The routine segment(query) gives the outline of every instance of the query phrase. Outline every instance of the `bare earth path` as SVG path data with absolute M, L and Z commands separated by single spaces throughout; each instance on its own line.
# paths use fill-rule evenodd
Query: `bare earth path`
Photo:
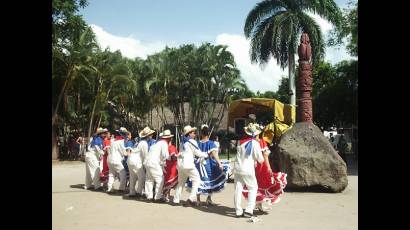
M 208 230 L 225 229 L 245 230 L 252 229 L 271 229 L 279 230 L 284 229 L 305 230 L 344 230 L 357 229 L 358 219 L 358 177 L 356 173 L 349 177 L 349 185 L 341 194 L 286 192 L 279 203 L 274 205 L 269 214 L 257 216 L 263 221 L 254 223 L 248 223 L 246 218 L 234 218 L 233 195 L 234 190 L 233 183 L 228 183 L 225 189 L 220 193 L 215 194 L 213 200 L 219 206 L 208 208 L 204 206 L 197 208 L 188 208 L 180 206 L 175 207 L 167 204 L 157 204 L 127 199 L 119 195 L 109 195 L 102 192 L 96 192 L 84 190 L 78 187 L 84 183 L 85 167 L 83 162 L 53 163 L 52 168 L 52 222 L 53 230 L 130 230 L 143 229 L 156 230 L 165 229 L 169 230 L 178 229 L 204 229 Z M 187 197 L 187 193 L 185 190 L 181 196 L 184 201 Z M 242 201 L 244 206 L 247 201 Z M 115 187 L 119 186 L 117 181 Z

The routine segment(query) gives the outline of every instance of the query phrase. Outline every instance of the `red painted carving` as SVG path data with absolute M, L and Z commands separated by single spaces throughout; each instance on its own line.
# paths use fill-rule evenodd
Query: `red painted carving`
M 312 90 L 312 81 L 313 83 L 312 74 L 312 69 L 311 58 L 312 54 L 311 51 L 311 47 L 308 34 L 306 33 L 302 33 L 301 38 L 301 43 L 298 48 L 299 62 L 299 75 L 297 85 L 297 106 L 298 104 L 297 110 L 298 114 L 297 115 L 297 120 L 300 122 L 312 122 L 312 99 L 310 95 Z

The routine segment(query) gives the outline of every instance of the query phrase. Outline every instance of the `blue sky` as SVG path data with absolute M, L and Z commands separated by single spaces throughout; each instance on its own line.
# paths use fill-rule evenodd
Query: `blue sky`
M 274 60 L 264 69 L 250 63 L 247 56 L 249 50 L 247 42 L 243 35 L 243 27 L 246 16 L 259 0 L 160 0 L 89 0 L 89 6 L 79 11 L 87 23 L 92 26 L 101 47 L 110 47 L 112 51 L 118 49 L 126 56 L 132 58 L 138 56 L 144 58 L 148 55 L 162 50 L 165 46 L 177 46 L 188 43 L 194 43 L 198 45 L 204 42 L 227 45 L 234 56 L 243 77 L 251 89 L 257 91 L 276 90 L 280 79 L 287 71 L 279 68 Z M 339 49 L 329 48 L 325 59 L 333 63 L 350 57 L 343 47 Z M 324 32 L 331 30 L 331 25 L 318 17 L 319 22 Z M 346 7 L 348 0 L 337 0 L 336 3 L 342 8 Z M 254 79 L 261 79 L 255 83 Z

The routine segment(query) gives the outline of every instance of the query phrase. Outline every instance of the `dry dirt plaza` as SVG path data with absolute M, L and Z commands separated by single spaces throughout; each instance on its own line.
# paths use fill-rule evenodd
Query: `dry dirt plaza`
M 349 186 L 341 193 L 319 193 L 285 192 L 280 202 L 272 206 L 272 210 L 266 215 L 257 215 L 262 221 L 254 223 L 248 223 L 246 218 L 235 218 L 233 203 L 234 188 L 233 183 L 227 183 L 225 190 L 212 196 L 214 201 L 218 206 L 208 208 L 204 206 L 195 208 L 178 206 L 174 207 L 168 204 L 147 203 L 143 201 L 131 200 L 121 195 L 109 195 L 103 192 L 88 191 L 80 188 L 84 183 L 85 167 L 84 162 L 52 162 L 52 230 L 111 230 L 115 229 L 124 230 L 149 229 L 149 230 L 164 229 L 170 230 L 177 229 L 202 229 L 206 230 L 227 229 L 268 229 L 283 230 L 287 229 L 302 230 L 342 230 L 358 229 L 358 181 L 357 170 L 349 173 Z M 182 195 L 182 201 L 186 200 L 188 194 L 185 190 Z M 245 207 L 246 201 L 243 201 L 243 207 Z M 118 188 L 117 181 L 114 188 Z M 203 202 L 207 197 L 202 197 Z

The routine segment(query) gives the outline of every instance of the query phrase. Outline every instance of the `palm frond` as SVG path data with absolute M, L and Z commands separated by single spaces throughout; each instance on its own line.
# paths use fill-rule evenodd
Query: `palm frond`
M 340 26 L 342 19 L 342 13 L 340 9 L 337 5 L 335 1 L 331 0 L 300 0 L 299 3 L 303 11 L 309 11 L 319 15 L 320 16 L 333 24 L 337 27 Z
M 320 27 L 316 22 L 315 20 L 305 13 L 304 14 L 303 12 L 298 15 L 300 23 L 302 30 L 308 34 L 310 39 L 311 47 L 312 45 L 312 58 L 313 64 L 315 64 L 319 62 L 319 61 L 323 59 L 325 52 L 325 47 L 323 38 Z
M 251 36 L 252 32 L 259 23 L 267 17 L 271 15 L 272 14 L 276 14 L 277 12 L 285 10 L 285 6 L 281 0 L 264 0 L 264 1 L 257 3 L 255 7 L 250 11 L 247 17 L 245 22 L 244 31 L 245 35 L 247 38 Z

